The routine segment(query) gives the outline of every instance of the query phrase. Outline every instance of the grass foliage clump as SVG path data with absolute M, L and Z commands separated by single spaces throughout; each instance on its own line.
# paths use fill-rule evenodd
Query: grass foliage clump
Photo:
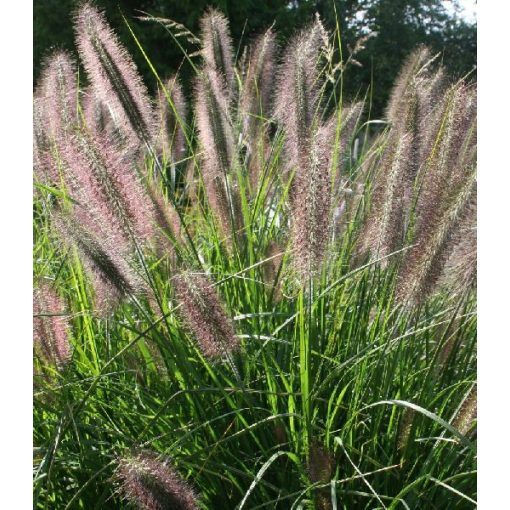
M 318 18 L 282 48 L 272 28 L 257 38 L 236 60 L 227 18 L 214 9 L 203 15 L 201 51 L 184 57 L 197 70 L 193 88 L 187 91 L 177 76 L 160 77 L 140 47 L 154 73 L 157 94 L 151 99 L 131 59 L 99 10 L 86 2 L 74 17 L 78 54 L 87 74 L 79 77 L 73 55 L 59 51 L 49 57 L 34 99 L 34 273 L 34 508 L 330 509 L 475 508 L 476 483 L 476 87 L 466 79 L 451 83 L 427 48 L 418 48 L 409 58 L 396 82 L 384 122 L 367 120 L 370 103 L 362 98 L 351 103 L 342 102 L 343 67 L 332 65 L 339 34 L 329 34 Z

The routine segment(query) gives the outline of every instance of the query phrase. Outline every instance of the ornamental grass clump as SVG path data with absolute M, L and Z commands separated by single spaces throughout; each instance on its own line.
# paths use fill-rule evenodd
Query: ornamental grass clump
M 371 117 L 372 94 L 362 90 L 352 99 L 342 89 L 368 35 L 342 60 L 339 29 L 330 35 L 318 18 L 279 50 L 275 28 L 242 39 L 235 53 L 227 19 L 219 10 L 207 10 L 201 20 L 201 42 L 179 23 L 146 15 L 186 51 L 179 75 L 160 76 L 128 18 L 123 18 L 155 78 L 146 83 L 155 94 L 151 100 L 127 53 L 97 8 L 85 2 L 76 17 L 78 51 L 88 74 L 78 84 L 73 54 L 58 52 L 50 57 L 34 96 L 34 280 L 38 282 L 34 298 L 35 373 L 41 381 L 34 393 L 34 508 L 248 509 L 259 508 L 470 508 L 476 497 L 476 88 L 466 79 L 450 83 L 438 57 L 421 47 L 408 58 L 382 120 Z
M 146 451 L 140 453 L 121 457 L 118 461 L 115 477 L 121 495 L 126 502 L 141 510 L 199 510 L 198 499 L 193 490 L 176 472 L 169 464 L 169 461 L 159 457 L 155 453 Z

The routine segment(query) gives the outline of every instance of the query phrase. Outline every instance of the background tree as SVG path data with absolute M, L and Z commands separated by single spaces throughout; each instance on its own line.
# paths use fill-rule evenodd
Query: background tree
M 476 24 L 469 24 L 459 18 L 456 2 L 449 2 L 456 8 L 453 15 L 447 11 L 443 0 L 196 0 L 187 3 L 177 0 L 97 0 L 97 4 L 104 9 L 111 24 L 116 30 L 134 58 L 149 87 L 155 86 L 151 72 L 131 37 L 122 17 L 124 15 L 136 32 L 137 36 L 159 72 L 164 78 L 181 66 L 180 73 L 185 82 L 193 74 L 179 48 L 161 25 L 139 21 L 142 11 L 180 23 L 198 36 L 200 17 L 208 5 L 222 9 L 229 19 L 237 50 L 273 23 L 282 44 L 294 33 L 313 19 L 314 14 L 318 12 L 329 29 L 335 29 L 337 13 L 341 34 L 344 59 L 362 36 L 372 33 L 378 34 L 365 42 L 365 49 L 356 54 L 357 65 L 350 66 L 345 73 L 344 92 L 348 98 L 358 94 L 364 95 L 372 84 L 373 90 L 372 115 L 380 116 L 387 101 L 390 88 L 403 61 L 410 51 L 419 44 L 426 44 L 435 52 L 442 52 L 441 58 L 455 79 L 476 69 Z M 34 83 L 39 76 L 41 59 L 51 47 L 74 48 L 74 38 L 70 19 L 79 1 L 75 0 L 34 0 Z M 189 52 L 197 49 L 188 47 Z

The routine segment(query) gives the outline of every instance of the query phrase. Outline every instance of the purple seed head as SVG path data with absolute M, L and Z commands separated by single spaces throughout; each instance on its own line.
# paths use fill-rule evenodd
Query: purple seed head
M 65 311 L 65 306 L 63 300 L 50 285 L 43 283 L 39 287 L 34 289 L 33 298 L 33 314 L 34 312 L 33 324 L 34 346 L 39 357 L 46 362 L 62 368 L 69 363 L 72 355 L 72 349 L 69 340 L 69 333 L 68 316 Z
M 130 55 L 121 44 L 116 35 L 107 22 L 105 15 L 89 2 L 85 2 L 78 10 L 75 20 L 75 27 L 78 50 L 93 89 L 97 97 L 110 111 L 116 126 L 123 135 L 130 148 L 136 151 L 142 147 L 150 144 L 153 138 L 155 130 L 155 121 L 151 103 L 145 86 Z
M 57 51 L 50 56 L 45 62 L 42 74 L 41 83 L 39 90 L 41 100 L 44 101 L 44 111 L 45 115 L 44 120 L 51 139 L 54 140 L 62 136 L 70 135 L 78 120 L 78 91 L 76 77 L 76 64 L 68 52 L 64 51 Z
M 186 153 L 186 138 L 183 129 L 183 125 L 185 125 L 187 112 L 185 99 L 181 84 L 176 76 L 171 76 L 165 83 L 166 94 L 158 87 L 157 103 L 159 123 L 159 128 L 157 140 L 158 152 L 162 158 L 175 164 L 183 159 Z M 169 97 L 172 104 L 169 104 Z
M 191 487 L 183 481 L 177 472 L 169 465 L 169 461 L 159 458 L 155 453 L 147 451 L 119 458 L 118 462 L 115 477 L 119 487 L 119 491 L 124 499 L 129 503 L 143 510 L 199 510 L 198 499 Z
M 222 302 L 213 282 L 207 276 L 189 271 L 185 271 L 174 278 L 174 284 L 177 302 L 181 307 L 180 314 L 185 324 L 195 336 L 201 350 L 206 357 L 215 358 L 219 357 L 223 354 L 236 350 L 240 344 L 236 338 L 232 322 L 227 315 Z
M 207 69 L 216 73 L 228 92 L 227 95 L 229 97 L 234 83 L 233 50 L 232 41 L 227 18 L 218 10 L 210 8 L 202 18 L 200 22 L 203 48 L 202 52 Z

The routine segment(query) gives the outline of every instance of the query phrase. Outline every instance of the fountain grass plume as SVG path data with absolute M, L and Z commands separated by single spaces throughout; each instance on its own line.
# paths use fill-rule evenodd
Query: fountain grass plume
M 200 21 L 200 25 L 202 37 L 202 52 L 206 65 L 208 69 L 215 72 L 223 83 L 229 99 L 233 90 L 234 84 L 233 50 L 232 39 L 230 33 L 229 24 L 227 19 L 218 9 L 209 8 Z
M 61 369 L 70 361 L 72 354 L 72 349 L 69 340 L 69 319 L 66 313 L 64 301 L 50 285 L 46 283 L 42 283 L 33 290 L 33 331 L 34 347 L 40 359 Z
M 157 138 L 157 149 L 158 155 L 166 161 L 176 164 L 184 158 L 186 153 L 186 140 L 182 126 L 186 121 L 187 110 L 184 95 L 181 84 L 176 75 L 167 79 L 164 85 L 172 104 L 170 104 L 166 94 L 158 86 L 157 101 L 157 108 L 159 124 L 159 128 Z
M 250 49 L 246 75 L 243 85 L 240 101 L 240 112 L 242 116 L 243 126 L 243 135 L 248 144 L 253 144 L 257 127 L 260 123 L 264 123 L 264 119 L 269 117 L 274 82 L 276 43 L 276 36 L 273 30 L 269 29 L 256 40 Z
M 404 205 L 404 194 L 407 184 L 405 177 L 409 154 L 409 138 L 407 134 L 403 136 L 394 129 L 389 135 L 374 181 L 370 211 L 359 239 L 358 248 L 358 254 L 369 252 L 375 258 L 384 257 L 397 250 L 402 246 L 406 219 Z
M 153 139 L 155 131 L 155 121 L 153 111 L 146 88 L 141 79 L 132 58 L 121 44 L 114 32 L 108 24 L 104 14 L 89 2 L 85 2 L 78 10 L 75 19 L 75 27 L 77 44 L 79 53 L 95 94 L 109 109 L 116 125 L 125 138 L 130 147 L 136 151 L 141 149 L 143 145 L 149 146 Z
M 97 135 L 107 134 L 113 138 L 111 139 L 119 140 L 121 139 L 121 135 L 116 128 L 112 117 L 107 106 L 97 96 L 91 86 L 89 86 L 82 91 L 81 98 L 82 111 L 87 129 Z
M 154 212 L 147 194 L 138 177 L 126 161 L 114 142 L 105 135 L 99 136 L 82 130 L 75 133 L 67 142 L 58 148 L 65 166 L 66 176 L 71 188 L 76 194 L 77 200 L 83 204 L 99 223 L 113 232 L 122 233 L 128 244 L 143 246 L 147 244 L 154 238 Z
M 294 188 L 292 204 L 292 242 L 294 258 L 294 265 L 297 271 L 299 280 L 303 283 L 315 275 L 319 270 L 327 248 L 327 244 L 330 236 L 331 220 L 331 153 L 334 142 L 334 134 L 325 122 L 314 135 L 306 168 L 301 168 L 296 172 L 293 184 Z
M 77 72 L 74 60 L 67 51 L 59 50 L 50 55 L 44 63 L 39 91 L 40 98 L 44 101 L 44 118 L 50 138 L 54 140 L 62 136 L 70 135 L 78 121 L 78 90 L 76 76 Z
M 292 38 L 285 49 L 283 62 L 280 66 L 277 81 L 274 114 L 286 131 L 285 150 L 288 160 L 288 169 L 306 167 L 312 139 L 313 127 L 317 125 L 318 117 L 317 112 L 319 105 L 319 78 L 318 61 L 323 42 L 324 29 L 318 19 L 310 28 L 304 30 Z
M 108 232 L 103 231 L 95 232 L 99 225 L 95 222 L 91 221 L 88 215 L 70 214 L 57 209 L 52 213 L 52 222 L 62 242 L 71 249 L 76 248 L 88 276 L 93 286 L 95 297 L 95 308 L 100 315 L 105 315 L 109 313 L 123 300 L 132 295 L 141 294 L 146 291 L 146 284 L 133 268 L 132 255 L 124 245 L 115 244 L 115 240 L 107 237 Z
M 138 453 L 127 455 L 118 459 L 115 477 L 121 496 L 131 505 L 142 510 L 199 510 L 198 499 L 193 490 L 178 474 L 169 464 L 168 459 L 162 459 L 152 452 L 144 450 Z
M 33 166 L 35 177 L 38 182 L 47 186 L 58 185 L 60 182 L 58 168 L 56 163 L 52 155 L 52 145 L 50 140 L 47 135 L 45 116 L 45 101 L 40 97 L 37 94 L 33 101 Z
M 239 342 L 235 334 L 231 319 L 228 317 L 219 294 L 214 286 L 214 282 L 207 276 L 189 271 L 184 271 L 174 277 L 173 281 L 175 290 L 177 303 L 181 305 L 180 314 L 185 324 L 194 335 L 203 354 L 209 358 L 218 358 L 239 348 Z
M 422 217 L 422 222 L 413 246 L 406 254 L 397 281 L 397 299 L 402 302 L 419 302 L 425 299 L 434 289 L 443 269 L 445 263 L 453 249 L 456 232 L 473 207 L 476 199 L 476 166 L 466 169 L 465 180 L 456 189 L 450 190 L 448 195 L 445 199 L 447 206 L 435 209 L 431 208 L 427 213 L 426 220 Z
M 222 233 L 226 238 L 230 239 L 230 233 L 234 231 L 239 227 L 242 217 L 237 205 L 239 201 L 236 199 L 234 186 L 229 178 L 232 168 L 237 167 L 233 132 L 226 93 L 216 73 L 206 68 L 197 79 L 196 86 L 196 110 L 200 144 L 203 149 L 202 164 L 202 174 L 207 198 Z
M 386 112 L 387 119 L 394 124 L 397 124 L 407 117 L 407 111 L 410 106 L 410 101 L 415 91 L 415 83 L 417 76 L 424 72 L 425 69 L 432 59 L 430 49 L 423 45 L 417 47 L 406 59 L 398 76 L 391 93 Z
M 466 435 L 471 429 L 477 417 L 477 384 L 475 383 L 464 398 L 461 406 L 453 420 L 452 424 L 461 434 Z

